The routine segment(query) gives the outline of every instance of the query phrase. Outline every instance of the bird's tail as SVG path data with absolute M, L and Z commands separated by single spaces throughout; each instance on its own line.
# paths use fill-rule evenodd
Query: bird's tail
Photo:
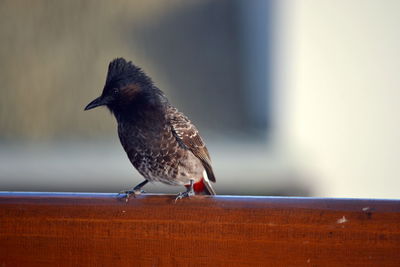
M 216 191 L 213 188 L 209 180 L 208 179 L 206 172 L 204 172 L 203 178 L 199 181 L 193 184 L 193 191 L 194 191 L 196 195 L 216 195 Z M 185 187 L 189 187 L 189 185 L 185 185 Z
M 216 195 L 216 191 L 213 188 L 209 180 L 207 180 L 204 178 L 203 177 L 202 182 L 203 182 L 205 186 L 203 192 L 205 193 L 203 194 L 210 195 Z
M 205 171 L 203 171 L 203 177 L 200 181 L 201 184 L 202 182 L 202 190 L 198 193 L 202 193 L 206 195 L 216 195 L 216 193 L 211 184 L 210 180 L 208 178 L 207 172 Z M 194 188 L 195 192 L 197 191 Z

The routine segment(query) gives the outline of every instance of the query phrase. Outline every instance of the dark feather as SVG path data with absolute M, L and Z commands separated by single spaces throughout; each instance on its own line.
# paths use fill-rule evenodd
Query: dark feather
M 120 87 L 132 83 L 138 83 L 148 86 L 153 84 L 151 78 L 144 73 L 141 68 L 134 65 L 131 61 L 127 61 L 122 58 L 116 58 L 109 64 L 107 76 L 106 81 L 106 86 L 113 86 Z

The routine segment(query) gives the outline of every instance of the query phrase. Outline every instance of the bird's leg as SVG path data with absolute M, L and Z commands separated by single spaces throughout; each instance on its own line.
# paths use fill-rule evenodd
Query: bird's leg
M 141 189 L 141 188 L 148 183 L 148 180 L 144 180 L 144 181 L 140 183 L 130 190 L 124 191 L 122 191 L 118 194 L 123 196 L 120 197 L 122 198 L 126 198 L 126 200 L 127 202 L 129 198 L 132 194 L 135 198 L 135 196 L 146 192 Z
M 190 185 L 188 186 L 186 191 L 184 192 L 182 192 L 178 193 L 177 198 L 176 196 L 175 202 L 179 199 L 186 198 L 184 197 L 189 197 L 195 195 L 194 191 L 193 189 L 194 181 L 192 178 L 190 181 Z
M 148 183 L 149 182 L 148 180 L 144 180 L 144 181 L 140 183 L 133 188 L 133 190 L 136 194 L 145 193 L 144 189 L 143 191 L 142 188 L 142 187 Z

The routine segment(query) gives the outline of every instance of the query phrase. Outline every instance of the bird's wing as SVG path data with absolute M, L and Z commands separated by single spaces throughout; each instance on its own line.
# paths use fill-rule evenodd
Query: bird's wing
M 172 131 L 178 142 L 187 149 L 191 151 L 196 157 L 200 159 L 207 173 L 208 179 L 214 182 L 216 181 L 211 165 L 211 161 L 210 156 L 205 144 L 202 139 L 197 129 L 184 114 L 178 111 L 175 107 L 170 106 L 167 108 L 168 120 L 172 128 Z

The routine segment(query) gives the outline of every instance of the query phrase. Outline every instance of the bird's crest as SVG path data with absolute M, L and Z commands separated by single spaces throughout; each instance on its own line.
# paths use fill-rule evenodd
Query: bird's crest
M 138 67 L 134 65 L 131 61 L 127 62 L 124 58 L 116 58 L 109 64 L 106 82 L 107 85 L 114 84 L 125 85 L 131 83 L 139 83 L 143 85 L 151 85 L 152 83 L 151 79 Z

